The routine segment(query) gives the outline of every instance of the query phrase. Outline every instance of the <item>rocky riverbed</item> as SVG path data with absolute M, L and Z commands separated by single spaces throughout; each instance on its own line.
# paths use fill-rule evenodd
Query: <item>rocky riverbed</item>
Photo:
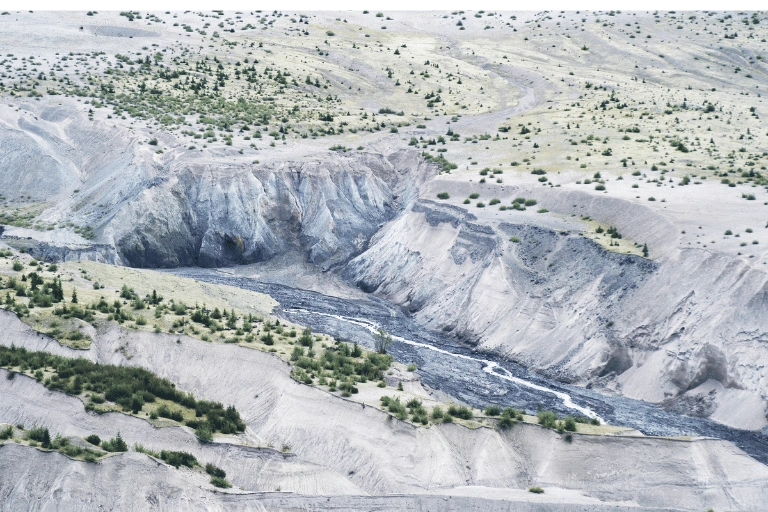
M 661 436 L 707 436 L 731 441 L 760 462 L 768 463 L 768 438 L 765 433 L 731 428 L 706 419 L 692 417 L 670 412 L 657 405 L 603 393 L 555 381 L 529 371 L 521 366 L 488 353 L 479 353 L 439 334 L 422 329 L 395 306 L 380 298 L 372 296 L 361 299 L 346 299 L 243 277 L 235 277 L 204 269 L 181 269 L 173 273 L 207 282 L 229 285 L 268 294 L 281 303 L 277 313 L 290 320 L 346 340 L 354 340 L 373 347 L 371 332 L 366 324 L 375 324 L 395 336 L 390 352 L 399 362 L 416 363 L 424 383 L 434 389 L 452 396 L 475 407 L 483 407 L 490 404 L 521 407 L 533 413 L 539 408 L 554 410 L 562 414 L 578 414 L 582 412 L 566 405 L 555 393 L 566 393 L 578 407 L 587 409 L 610 423 L 634 428 L 646 435 Z M 503 372 L 548 391 L 516 383 L 496 374 Z M 442 350 L 438 351 L 397 340 L 398 337 Z M 485 371 L 488 361 L 497 364 L 498 371 Z

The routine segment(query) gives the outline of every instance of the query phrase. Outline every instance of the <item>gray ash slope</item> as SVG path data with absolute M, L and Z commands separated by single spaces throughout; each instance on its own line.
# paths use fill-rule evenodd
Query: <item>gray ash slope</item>
M 363 154 L 329 160 L 256 167 L 249 166 L 187 165 L 170 171 L 173 177 L 163 186 L 149 187 L 116 216 L 114 237 L 117 251 L 126 264 L 139 267 L 215 266 L 258 262 L 273 258 L 291 250 L 302 251 L 312 263 L 326 269 L 344 262 L 364 249 L 369 238 L 381 225 L 394 217 L 403 199 L 408 200 L 408 181 L 427 171 L 416 155 L 403 152 L 384 157 L 379 155 Z
M 768 438 L 763 433 L 732 428 L 710 420 L 671 413 L 654 404 L 610 395 L 563 383 L 530 371 L 493 353 L 479 352 L 438 332 L 425 330 L 390 302 L 376 297 L 365 300 L 345 299 L 271 283 L 260 282 L 248 278 L 223 275 L 210 270 L 180 269 L 173 273 L 207 282 L 229 285 L 268 294 L 281 304 L 276 312 L 291 320 L 343 339 L 362 340 L 371 348 L 374 343 L 369 330 L 345 319 L 371 322 L 397 336 L 459 354 L 495 362 L 515 376 L 541 386 L 570 395 L 575 403 L 590 409 L 612 423 L 634 428 L 647 435 L 664 436 L 708 436 L 730 441 L 761 462 L 768 464 Z M 449 356 L 427 349 L 412 346 L 395 340 L 391 352 L 400 362 L 415 362 L 424 383 L 434 389 L 455 397 L 475 407 L 483 408 L 490 404 L 525 408 L 533 414 L 540 407 L 568 415 L 576 413 L 553 394 L 514 384 L 485 372 L 483 363 Z
M 565 342 L 572 345 L 589 330 L 591 336 L 603 337 L 614 352 L 599 374 L 626 370 L 626 361 L 621 361 L 624 348 L 606 323 L 626 306 L 627 299 L 658 267 L 657 263 L 638 257 L 608 252 L 592 241 L 565 231 L 558 231 L 530 224 L 501 222 L 495 230 L 491 225 L 477 223 L 474 216 L 461 209 L 423 200 L 411 207 L 410 215 L 423 215 L 429 231 L 447 222 L 456 233 L 448 252 L 448 264 L 427 277 L 421 268 L 431 264 L 427 259 L 435 256 L 398 247 L 400 257 L 396 262 L 383 257 L 384 251 L 393 251 L 384 237 L 367 253 L 350 262 L 342 274 L 361 288 L 396 300 L 403 295 L 403 286 L 408 290 L 406 302 L 398 301 L 405 310 L 423 320 L 430 328 L 448 333 L 457 339 L 472 345 L 482 344 L 483 338 L 499 335 L 493 330 L 499 330 L 508 344 L 520 344 L 522 337 L 533 338 L 538 346 L 536 351 L 542 354 L 543 336 L 551 344 L 563 335 L 567 336 Z M 486 286 L 483 273 L 499 260 L 504 266 L 503 276 L 510 289 L 503 291 L 506 310 L 495 309 L 496 319 L 483 318 L 485 325 L 473 317 L 472 304 L 479 302 L 475 296 L 477 288 Z M 587 318 L 582 329 L 567 333 L 557 330 L 558 322 L 552 315 L 555 310 L 564 311 L 573 310 Z M 402 275 L 425 279 L 412 283 L 406 279 L 393 277 Z M 494 299 L 481 297 L 486 306 L 498 308 L 497 304 L 487 304 Z M 600 298 L 580 307 L 587 296 Z M 521 316 L 523 322 L 514 322 L 510 325 L 510 316 Z M 514 311 L 521 311 L 528 314 L 506 316 Z M 562 361 L 567 362 L 568 352 L 563 352 Z M 564 371 L 559 377 L 569 377 Z M 511 351 L 504 355 L 516 355 Z
M 744 262 L 704 250 L 667 247 L 652 260 L 608 251 L 572 230 L 552 229 L 531 215 L 516 222 L 478 221 L 459 209 L 422 200 L 400 215 L 372 238 L 369 249 L 349 262 L 341 273 L 348 281 L 401 307 L 421 326 L 561 380 L 668 406 L 688 413 L 706 416 L 734 427 L 758 430 L 766 426 L 766 378 L 759 363 L 765 359 L 764 342 L 768 332 L 767 316 L 768 274 Z M 637 207 L 627 214 L 616 207 L 616 199 L 593 199 L 586 214 L 601 210 L 604 201 L 613 203 L 619 229 L 660 223 L 659 217 Z M 541 203 L 565 216 L 574 200 L 555 190 L 540 192 Z M 706 395 L 712 404 L 704 409 L 695 404 Z
M 110 458 L 97 465 L 74 461 L 58 453 L 44 453 L 18 446 L 0 446 L 0 455 L 8 464 L 9 470 L 0 477 L 0 496 L 5 510 L 30 510 L 45 506 L 54 506 L 56 510 L 85 510 L 97 504 L 113 509 L 180 510 L 194 511 L 225 510 L 253 511 L 282 510 L 333 510 L 339 512 L 350 512 L 362 510 L 381 512 L 442 510 L 447 511 L 481 510 L 485 512 L 673 512 L 680 509 L 611 504 L 604 504 L 596 501 L 585 505 L 551 502 L 538 503 L 519 499 L 486 499 L 474 497 L 429 495 L 354 496 L 315 496 L 284 492 L 253 492 L 223 493 L 210 489 L 201 489 L 203 479 L 191 477 L 191 472 L 180 472 L 134 452 Z M 115 486 L 114 479 L 122 475 L 132 475 L 131 485 Z M 13 483 L 25 481 L 25 489 L 21 490 Z M 40 496 L 36 505 L 30 502 L 29 496 Z M 38 471 L 43 465 L 47 471 Z

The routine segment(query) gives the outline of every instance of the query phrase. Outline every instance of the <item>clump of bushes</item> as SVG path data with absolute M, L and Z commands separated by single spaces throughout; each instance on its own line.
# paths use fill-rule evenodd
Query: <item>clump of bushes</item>
M 101 443 L 101 448 L 106 451 L 111 452 L 124 452 L 128 451 L 127 445 L 118 432 L 116 437 Z
M 212 477 L 210 481 L 214 486 L 222 488 L 228 488 L 232 486 L 226 479 L 226 474 L 224 470 L 213 465 L 208 462 L 205 467 L 206 473 Z
M 387 410 L 396 416 L 399 420 L 406 420 L 408 416 L 406 407 L 402 404 L 399 397 L 392 398 L 388 396 L 382 396 L 380 399 L 382 406 Z
M 600 421 L 595 418 L 591 419 L 585 416 L 566 416 L 564 419 L 560 420 L 556 412 L 543 410 L 538 412 L 538 423 L 543 426 L 550 428 L 556 429 L 560 432 L 568 431 L 569 432 L 576 432 L 578 423 L 585 424 L 600 425 Z
M 412 416 L 412 420 L 416 423 L 420 423 L 424 425 L 428 425 L 428 414 L 426 410 L 422 405 L 421 401 L 415 398 L 413 398 L 406 403 L 406 406 Z
M 402 404 L 399 397 L 382 396 L 380 400 L 384 408 L 395 415 L 399 420 L 407 420 L 410 413 L 413 422 L 427 425 L 429 421 L 428 413 L 420 400 L 413 398 L 404 404 Z M 433 419 L 439 419 L 433 415 Z
M 493 417 L 498 416 L 502 413 L 502 408 L 498 406 L 494 405 L 493 405 L 486 407 L 485 411 L 484 411 L 486 415 Z
M 51 441 L 50 434 L 48 428 L 44 427 L 35 427 L 25 432 L 25 439 L 32 441 L 39 442 L 43 448 L 51 448 Z
M 512 205 L 512 209 L 520 211 L 526 210 L 526 207 L 537 205 L 537 201 L 534 199 L 527 199 L 523 197 L 518 197 L 513 200 Z
M 383 372 L 389 368 L 393 361 L 393 357 L 385 353 L 371 352 L 364 353 L 359 345 L 337 341 L 334 346 L 326 348 L 319 358 L 315 358 L 315 354 L 312 348 L 313 343 L 310 331 L 306 330 L 299 340 L 299 345 L 306 345 L 308 349 L 305 356 L 304 349 L 294 350 L 295 364 L 294 378 L 309 384 L 313 384 L 313 376 L 326 382 L 331 381 L 329 385 L 333 391 L 337 388 L 347 393 L 357 393 L 357 388 L 353 385 L 358 382 L 363 383 L 370 380 L 379 381 L 383 379 Z
M 178 451 L 170 451 L 162 450 L 160 453 L 160 458 L 168 464 L 178 468 L 182 465 L 191 468 L 193 468 L 199 465 L 198 461 L 193 455 L 186 452 Z
M 157 416 L 174 420 L 174 421 L 181 422 L 183 421 L 183 414 L 181 410 L 171 410 L 166 404 L 162 404 L 154 411 Z
M 447 411 L 450 416 L 466 420 L 471 420 L 474 416 L 471 410 L 465 406 L 458 406 L 453 404 L 448 407 L 448 411 Z
M 13 435 L 13 428 L 11 425 L 7 425 L 1 430 L 0 431 L 0 440 L 5 440 L 10 439 Z
M 543 411 L 539 411 L 537 416 L 539 424 L 548 428 L 556 428 L 558 419 L 558 416 L 556 412 L 541 410 Z
M 511 428 L 519 422 L 523 421 L 523 412 L 510 407 L 506 407 L 503 411 L 500 416 L 498 423 L 498 427 L 504 430 Z

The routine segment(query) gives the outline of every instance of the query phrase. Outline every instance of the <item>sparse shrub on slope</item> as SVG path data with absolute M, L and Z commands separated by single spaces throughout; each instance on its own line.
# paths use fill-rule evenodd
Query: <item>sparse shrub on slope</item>
M 543 426 L 550 428 L 556 428 L 557 426 L 558 415 L 554 412 L 550 411 L 539 411 L 538 416 L 538 423 Z

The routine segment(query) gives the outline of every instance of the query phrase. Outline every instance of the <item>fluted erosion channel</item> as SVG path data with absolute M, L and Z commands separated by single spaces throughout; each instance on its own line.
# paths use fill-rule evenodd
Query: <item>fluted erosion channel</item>
M 706 436 L 730 441 L 761 462 L 768 464 L 768 438 L 760 432 L 735 429 L 704 419 L 675 414 L 647 402 L 603 394 L 587 389 L 558 382 L 531 372 L 525 368 L 491 354 L 474 351 L 434 332 L 423 329 L 394 305 L 378 297 L 370 296 L 363 299 L 345 299 L 276 284 L 259 282 L 255 279 L 225 275 L 210 269 L 176 269 L 176 274 L 212 283 L 229 285 L 268 294 L 281 304 L 276 313 L 290 320 L 346 340 L 353 340 L 373 347 L 372 333 L 381 327 L 393 336 L 393 344 L 389 352 L 400 362 L 417 364 L 423 382 L 434 390 L 445 393 L 477 408 L 493 404 L 522 408 L 534 413 L 539 407 L 565 414 L 580 414 L 598 418 L 609 423 L 634 428 L 646 435 L 663 436 Z

